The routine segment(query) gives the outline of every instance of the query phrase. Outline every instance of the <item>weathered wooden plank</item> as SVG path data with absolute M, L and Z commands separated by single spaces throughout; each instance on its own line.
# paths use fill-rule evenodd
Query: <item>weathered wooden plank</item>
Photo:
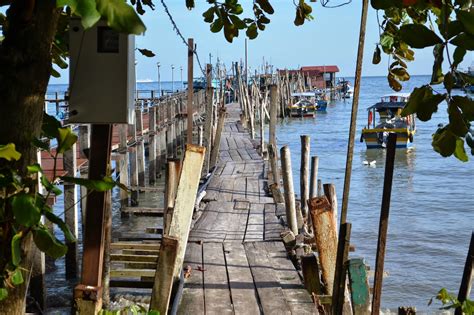
M 227 266 L 227 271 L 229 279 L 229 285 L 235 314 L 260 314 L 259 305 L 256 296 L 256 290 L 244 247 L 241 243 L 231 242 L 224 242 L 224 250 Z
M 174 279 L 175 269 L 178 269 L 179 274 L 182 264 L 177 265 L 176 262 L 178 254 L 179 244 L 179 238 L 164 235 L 161 245 L 160 255 L 158 259 L 158 264 L 156 268 L 156 272 L 151 296 L 150 309 L 158 311 L 162 314 L 167 314 L 168 312 L 172 288 L 175 281 Z
M 225 239 L 226 241 L 233 240 L 243 241 L 245 236 L 245 232 L 246 228 L 249 211 L 249 202 L 237 201 L 234 205 L 233 213 L 233 217 L 232 221 L 228 225 Z
M 233 309 L 230 297 L 229 286 L 227 279 L 225 257 L 224 259 L 223 245 L 220 243 L 203 243 L 203 261 L 205 272 L 204 277 L 205 305 L 206 313 L 211 314 L 233 314 Z
M 190 271 L 185 281 L 182 297 L 178 310 L 178 314 L 204 314 L 204 299 L 203 276 L 204 267 L 202 261 L 202 245 L 190 242 L 188 243 L 185 257 L 183 267 L 186 271 L 189 265 Z
M 160 245 L 159 243 L 153 244 L 148 244 L 150 243 L 144 244 L 145 243 L 127 242 L 115 242 L 110 244 L 110 249 L 113 250 L 129 249 L 142 250 L 158 250 L 160 249 Z
M 161 240 L 162 236 L 158 234 L 148 234 L 136 232 L 122 232 L 117 237 L 119 241 L 137 241 L 150 240 L 154 240 L 156 241 Z
M 205 149 L 206 148 L 188 144 L 186 150 L 182 165 L 179 184 L 177 189 L 174 209 L 169 232 L 169 236 L 176 237 L 180 242 L 176 261 L 176 265 L 181 266 L 184 258 L 187 243 L 191 224 L 195 201 L 205 155 Z M 179 272 L 179 268 L 175 268 L 175 276 L 178 276 Z
M 233 163 L 228 163 L 230 162 L 224 164 L 226 165 L 224 166 L 222 171 L 220 175 L 222 177 L 231 175 L 233 173 L 235 166 L 235 164 Z M 222 157 L 222 154 L 221 155 Z
M 122 213 L 132 214 L 137 215 L 159 216 L 163 216 L 164 212 L 162 208 L 142 207 L 126 207 L 122 209 Z
M 232 198 L 233 201 L 238 200 L 245 199 L 246 197 L 246 181 L 245 177 L 238 177 L 234 179 L 233 180 L 234 184 Z
M 251 156 L 249 154 L 245 148 L 241 148 L 237 149 L 237 150 L 240 155 L 243 161 L 244 160 L 252 160 Z
M 317 310 L 313 302 L 311 297 L 304 287 L 301 281 L 298 273 L 295 269 L 291 261 L 287 257 L 285 248 L 282 242 L 265 242 L 263 243 L 256 243 L 256 248 L 262 251 L 267 251 L 268 258 L 272 264 L 273 268 L 283 292 L 283 294 L 292 314 L 318 314 Z
M 218 200 L 221 201 L 226 201 L 228 202 L 233 201 L 233 197 L 232 199 L 233 194 L 234 180 L 229 180 L 223 180 L 220 188 L 219 193 Z
M 236 149 L 233 149 L 229 150 L 229 153 L 233 161 L 242 161 L 242 159 L 240 155 Z
M 277 277 L 268 258 L 266 251 L 262 251 L 256 247 L 256 243 L 251 242 L 243 244 L 245 249 L 248 261 L 262 308 L 264 314 L 291 314 L 290 308 L 286 301 L 282 288 L 281 288 Z
M 146 277 L 154 277 L 155 275 L 155 270 L 153 269 L 118 269 L 116 270 L 111 270 L 110 273 L 110 277 L 116 277 L 114 278 L 120 277 L 124 278 L 129 277 L 127 278 Z
M 250 208 L 249 215 L 247 222 L 247 227 L 245 235 L 245 241 L 264 241 L 264 204 L 257 204 L 253 203 L 255 204 L 250 204 Z
M 252 178 L 247 177 L 246 196 L 247 199 L 251 202 L 255 203 L 259 203 L 260 201 L 260 195 L 259 184 L 258 179 Z
M 275 213 L 275 209 L 276 205 L 268 203 L 264 205 L 265 216 L 264 235 L 264 240 L 266 241 L 273 240 L 278 241 L 281 239 L 280 234 L 283 230 L 283 226 L 281 225 L 279 220 L 276 216 Z
M 128 262 L 132 261 L 139 262 L 149 262 L 156 263 L 158 258 L 158 255 L 140 255 L 120 254 L 110 254 L 110 260 L 113 262 Z

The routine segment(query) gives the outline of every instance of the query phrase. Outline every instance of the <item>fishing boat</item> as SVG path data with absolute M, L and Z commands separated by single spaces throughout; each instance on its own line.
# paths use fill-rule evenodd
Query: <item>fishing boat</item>
M 402 110 L 407 104 L 410 94 L 408 93 L 394 93 L 382 96 L 381 101 L 372 106 L 367 109 L 368 113 L 367 127 L 362 129 L 361 140 L 365 142 L 368 149 L 377 148 L 385 148 L 387 143 L 388 136 L 390 132 L 397 133 L 397 148 L 407 148 L 413 141 L 413 137 L 416 131 L 415 119 L 415 115 L 409 115 L 405 117 L 401 117 Z M 376 121 L 376 115 L 378 115 L 378 121 Z
M 315 94 L 315 99 L 316 111 L 319 112 L 326 112 L 328 102 L 327 99 L 328 98 L 326 92 L 322 90 L 317 90 L 313 93 Z
M 317 107 L 315 102 L 316 100 L 315 94 L 312 92 L 303 92 L 301 93 L 291 93 L 292 100 L 291 104 L 288 105 L 286 109 L 288 116 L 293 117 L 315 117 L 316 107 Z

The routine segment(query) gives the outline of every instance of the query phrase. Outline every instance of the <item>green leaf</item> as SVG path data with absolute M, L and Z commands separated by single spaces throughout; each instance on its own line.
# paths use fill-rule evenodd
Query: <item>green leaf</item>
M 72 232 L 70 230 L 66 223 L 53 213 L 54 212 L 49 211 L 45 211 L 44 214 L 47 219 L 58 226 L 64 234 L 66 241 L 71 243 L 76 241 L 76 239 Z
M 59 153 L 63 153 L 68 150 L 70 150 L 78 138 L 76 134 L 74 134 L 71 128 L 66 127 L 64 128 L 59 128 L 58 146 L 57 151 Z
M 456 67 L 462 62 L 467 51 L 466 50 L 466 49 L 460 47 L 456 47 L 456 48 L 453 54 L 453 66 Z
M 474 101 L 469 98 L 470 97 L 464 96 L 453 96 L 452 99 L 451 104 L 461 109 L 462 113 L 462 114 L 467 120 L 472 121 L 474 120 Z
M 81 17 L 81 23 L 85 29 L 89 28 L 96 24 L 100 20 L 100 15 L 96 7 L 96 0 L 57 0 L 56 3 L 58 7 L 70 6 L 71 12 L 77 16 Z
M 17 223 L 24 226 L 29 227 L 36 225 L 40 221 L 41 215 L 40 210 L 35 204 L 34 196 L 22 192 L 12 197 L 12 211 L 14 216 Z
M 464 30 L 463 25 L 460 21 L 456 20 L 449 22 L 449 24 L 447 26 L 446 35 L 448 35 L 444 38 L 449 39 L 459 34 Z
M 465 150 L 464 146 L 464 142 L 463 139 L 459 138 L 456 141 L 456 147 L 454 152 L 454 156 L 458 159 L 463 162 L 467 162 L 468 161 L 468 157 Z
M 456 14 L 457 18 L 462 24 L 464 28 L 469 34 L 474 35 L 474 11 L 470 10 L 471 11 L 461 10 L 456 10 Z
M 247 35 L 249 39 L 255 39 L 258 35 L 257 25 L 254 23 L 247 28 L 246 35 Z
M 397 81 L 392 73 L 389 73 L 387 77 L 389 84 L 390 87 L 395 91 L 400 91 L 402 88 L 401 84 Z
M 273 14 L 274 13 L 274 9 L 273 8 L 268 0 L 256 0 L 256 1 L 259 5 L 265 12 L 269 14 Z
M 454 85 L 454 78 L 451 71 L 449 71 L 444 75 L 444 79 L 443 82 L 444 86 L 448 92 L 451 91 Z
M 446 94 L 433 94 L 432 87 L 425 85 L 414 89 L 410 96 L 409 100 L 407 104 L 400 114 L 403 116 L 407 116 L 407 115 L 416 113 L 418 118 L 423 121 L 427 121 L 431 119 L 432 114 L 437 111 L 439 103 L 446 99 Z
M 12 263 L 14 266 L 18 266 L 20 264 L 21 260 L 22 253 L 21 246 L 21 242 L 23 234 L 23 232 L 21 231 L 19 232 L 13 236 L 11 243 L 11 247 Z
M 457 106 L 453 103 L 452 103 L 448 105 L 449 123 L 449 128 L 456 136 L 463 137 L 465 136 L 469 129 L 465 122 L 461 112 Z
M 457 138 L 450 130 L 445 127 L 445 128 L 438 129 L 436 133 L 432 136 L 432 145 L 435 151 L 439 153 L 442 157 L 447 157 L 452 155 L 456 149 L 456 142 Z
M 101 180 L 92 180 L 88 179 L 63 176 L 64 177 L 60 177 L 63 181 L 83 186 L 91 190 L 102 192 L 110 190 L 116 186 L 117 186 L 117 183 L 113 181 L 111 177 L 105 177 Z
M 194 8 L 195 7 L 195 3 L 194 0 L 186 0 L 186 7 L 190 10 Z
M 401 5 L 401 1 L 387 0 L 371 0 L 371 6 L 375 9 L 377 10 L 382 9 L 387 9 L 394 6 L 399 6 Z
M 421 24 L 407 24 L 401 26 L 399 31 L 399 35 L 403 41 L 409 45 L 414 48 L 423 48 L 431 46 L 442 43 L 442 40 L 432 31 L 425 26 Z
M 46 176 L 41 176 L 41 180 L 40 178 L 41 183 L 48 192 L 52 192 L 54 195 L 58 196 L 62 194 L 62 191 L 56 186 L 52 184 Z
M 430 84 L 439 84 L 444 81 L 443 80 L 444 78 L 442 70 L 444 46 L 443 44 L 438 44 L 434 46 L 433 53 L 435 60 L 433 66 L 432 75 Z
M 144 24 L 133 8 L 124 1 L 122 0 L 96 0 L 97 4 L 97 9 L 101 15 L 101 16 L 106 18 L 108 26 L 119 32 L 123 33 L 139 35 L 145 32 L 146 28 Z
M 36 147 L 42 150 L 43 151 L 48 151 L 50 148 L 49 141 L 43 141 L 39 139 L 35 138 L 32 140 L 32 144 Z
M 52 116 L 48 115 L 47 113 L 43 113 L 42 130 L 43 137 L 44 136 L 50 139 L 58 138 L 59 134 L 59 128 L 61 128 L 61 124 L 57 119 Z
M 381 60 L 381 50 L 379 46 L 380 45 L 376 45 L 375 52 L 374 50 L 372 62 L 374 64 L 379 64 Z
M 458 35 L 451 40 L 450 43 L 456 46 L 463 48 L 467 50 L 474 50 L 474 36 L 470 35 L 466 33 L 462 33 Z
M 10 143 L 5 145 L 0 145 L 0 157 L 9 161 L 15 160 L 16 161 L 20 159 L 22 154 L 17 151 L 16 152 L 15 143 Z
M 204 17 L 204 21 L 208 23 L 212 23 L 214 20 L 215 7 L 213 6 L 212 6 L 201 15 Z
M 221 18 L 217 18 L 210 26 L 210 28 L 211 32 L 216 33 L 220 32 L 222 30 L 224 23 L 223 25 L 223 20 Z
M 33 232 L 33 238 L 35 243 L 38 248 L 46 254 L 56 259 L 65 255 L 67 251 L 67 247 L 55 238 L 43 225 L 39 227 L 34 229 Z
M 157 56 L 150 50 L 146 49 L 142 49 L 138 48 L 138 51 L 143 55 L 149 58 Z
M 234 25 L 239 29 L 243 29 L 246 28 L 246 25 L 238 16 L 234 15 L 229 15 L 229 17 Z
M 406 70 L 406 69 L 399 67 L 391 69 L 390 68 L 390 73 L 392 73 L 398 80 L 402 81 L 406 81 L 410 79 L 410 76 Z
M 18 268 L 16 268 L 11 275 L 11 280 L 12 284 L 17 285 L 22 284 L 24 281 L 22 273 L 20 269 Z
M 27 166 L 28 173 L 32 174 L 35 173 L 42 173 L 43 171 L 41 167 L 38 163 L 37 163 Z
M 242 13 L 243 13 L 243 9 L 241 5 L 239 4 L 236 5 L 229 10 L 229 12 L 234 14 L 239 15 Z
M 393 36 L 387 33 L 383 33 L 380 38 L 380 44 L 385 53 L 390 53 L 392 49 L 394 43 L 394 39 Z
M 5 288 L 1 287 L 0 290 L 0 301 L 1 301 L 7 298 L 8 296 L 8 290 Z

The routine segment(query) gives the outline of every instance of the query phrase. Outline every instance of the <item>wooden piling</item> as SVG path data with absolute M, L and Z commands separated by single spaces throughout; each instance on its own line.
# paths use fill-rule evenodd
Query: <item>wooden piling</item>
M 319 197 L 323 195 L 323 187 L 322 180 L 318 179 L 317 182 L 317 197 Z
M 280 171 L 278 167 L 277 152 L 276 146 L 273 144 L 269 144 L 268 147 L 268 157 L 273 179 L 273 183 L 277 184 L 277 186 L 280 186 Z
M 151 185 L 155 184 L 157 173 L 157 169 L 156 150 L 157 152 L 156 144 L 157 140 L 156 133 L 156 108 L 157 107 L 153 106 L 148 108 L 149 124 L 149 131 L 148 150 L 149 154 L 148 158 L 149 184 Z
M 208 64 L 206 66 L 206 101 L 205 110 L 206 116 L 204 130 L 204 144 L 206 148 L 206 155 L 203 170 L 205 174 L 209 173 L 210 153 L 211 153 L 212 137 L 213 113 L 213 98 L 212 77 L 212 65 Z
M 85 155 L 85 151 L 89 150 L 90 146 L 90 125 L 86 124 L 79 126 L 79 138 L 78 136 L 79 142 L 79 149 L 80 147 L 79 156 L 81 158 L 86 159 L 89 157 Z
M 161 242 L 160 253 L 158 259 L 157 269 L 155 273 L 153 289 L 151 295 L 150 310 L 158 311 L 162 314 L 168 314 L 170 299 L 174 281 L 175 269 L 180 269 L 176 262 L 177 261 L 179 245 L 179 238 L 164 235 Z
M 77 240 L 78 234 L 78 210 L 77 203 L 76 184 L 64 183 L 64 219 L 66 224 Z M 72 243 L 67 243 L 68 249 L 65 258 L 66 279 L 73 279 L 77 277 L 78 270 L 77 259 L 77 246 L 78 242 L 74 242 Z M 63 153 L 63 163 L 64 169 L 67 173 L 68 176 L 75 177 L 77 168 L 77 163 L 76 144 L 74 144 L 71 149 Z
M 308 188 L 309 180 L 309 167 L 310 145 L 310 137 L 307 135 L 301 135 L 301 153 L 300 176 L 300 187 L 301 209 L 303 218 L 308 218 L 308 208 L 307 201 L 309 198 L 309 186 Z
M 470 297 L 470 293 L 472 286 L 473 272 L 474 264 L 473 266 L 474 250 L 474 231 L 471 235 L 471 238 L 467 256 L 464 269 L 461 283 L 458 295 L 458 300 L 461 304 Z M 461 315 L 462 313 L 461 308 L 456 308 L 455 315 Z
M 334 222 L 334 223 L 337 228 L 338 216 L 338 208 L 336 192 L 336 188 L 334 184 L 324 184 L 323 186 L 324 194 L 327 198 L 330 204 L 331 204 Z
M 350 287 L 352 307 L 353 309 L 354 315 L 363 315 L 370 314 L 370 310 L 371 306 L 370 301 L 370 290 L 367 272 L 368 267 L 362 258 L 353 258 L 349 260 L 348 267 L 348 271 Z
M 345 299 L 348 298 L 345 294 L 346 292 L 346 281 L 347 267 L 346 263 L 348 259 L 350 241 L 351 227 L 351 223 L 346 223 L 341 225 L 339 236 L 340 236 L 338 244 L 337 253 L 336 263 L 335 268 L 335 275 L 333 287 L 332 300 L 332 304 L 333 314 L 350 314 L 353 312 L 345 312 L 343 311 Z
M 131 137 L 131 141 L 134 143 L 130 148 L 129 158 L 130 162 L 130 186 L 139 186 L 138 165 L 137 155 L 136 140 L 137 136 L 136 135 L 136 130 L 135 125 L 129 125 L 128 133 Z M 130 202 L 131 206 L 138 206 L 138 190 L 131 190 Z
M 333 294 L 334 280 L 336 261 L 337 249 L 337 230 L 331 205 L 325 196 L 313 198 L 308 201 L 309 205 L 309 210 L 311 215 L 315 240 L 319 255 L 319 261 L 321 266 L 322 278 L 325 293 L 331 295 Z
M 291 164 L 291 156 L 289 148 L 286 146 L 282 147 L 280 152 L 282 164 L 282 170 L 284 190 L 285 203 L 286 213 L 286 218 L 289 229 L 296 235 L 298 234 L 298 229 L 295 198 L 294 192 L 292 171 Z
M 188 82 L 187 115 L 187 144 L 192 144 L 193 142 L 193 95 L 194 91 L 193 84 L 193 64 L 194 42 L 193 38 L 188 38 Z
M 103 288 L 102 286 L 103 302 L 105 308 L 109 308 L 110 304 L 110 272 L 111 268 L 110 255 L 110 246 L 112 239 L 112 201 L 111 192 L 107 191 L 105 194 L 106 206 L 104 217 L 104 244 L 103 265 L 102 280 Z
M 262 159 L 264 158 L 265 154 L 265 143 L 264 124 L 264 102 L 262 101 L 258 102 L 257 101 L 257 106 L 259 106 L 259 121 L 260 141 L 260 152 Z M 258 95 L 257 98 L 258 100 Z
M 277 142 L 276 144 L 276 127 L 278 110 L 277 97 L 277 93 L 278 93 L 276 85 L 271 85 L 270 88 L 270 112 L 269 133 L 269 143 L 274 145 L 276 149 Z
M 169 159 L 166 165 L 165 180 L 165 190 L 164 207 L 163 228 L 163 232 L 166 236 L 169 232 L 169 228 L 171 221 L 173 213 L 174 204 L 179 177 L 181 169 L 181 160 L 177 159 Z
M 319 295 L 323 294 L 322 287 L 320 280 L 319 268 L 317 258 L 314 252 L 312 254 L 301 256 L 301 266 L 303 277 L 305 287 L 311 295 Z
M 226 111 L 225 107 L 221 107 L 219 110 L 218 124 L 217 127 L 216 136 L 214 142 L 214 147 L 213 145 L 210 161 L 210 168 L 214 167 L 218 161 L 219 151 L 222 132 L 224 128 L 225 119 L 226 115 Z
M 313 198 L 318 196 L 317 189 L 318 166 L 319 166 L 319 157 L 317 156 L 312 156 L 311 159 L 311 166 L 310 185 L 310 193 L 309 191 L 310 198 Z
M 124 124 L 118 126 L 119 132 L 119 149 L 118 151 L 120 155 L 119 164 L 119 173 L 120 175 L 119 182 L 128 188 L 130 186 L 129 175 L 129 157 L 127 139 L 127 132 L 128 126 Z M 129 196 L 127 191 L 120 189 L 120 198 L 121 208 L 128 207 L 128 202 Z
M 372 314 L 379 314 L 380 310 L 382 287 L 385 252 L 386 244 L 387 240 L 388 224 L 392 184 L 396 147 L 397 133 L 390 133 L 388 137 L 386 157 L 384 181 L 382 200 L 381 211 L 379 225 L 379 231 L 376 258 L 376 263 L 374 281 L 374 285 L 372 305 Z

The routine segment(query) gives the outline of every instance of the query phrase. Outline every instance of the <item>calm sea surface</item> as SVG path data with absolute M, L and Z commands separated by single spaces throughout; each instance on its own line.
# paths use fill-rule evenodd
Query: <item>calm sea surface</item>
M 429 312 L 433 312 L 438 308 L 426 305 L 442 286 L 457 295 L 472 231 L 474 227 L 474 195 L 469 191 L 473 184 L 474 162 L 462 163 L 453 157 L 444 158 L 432 150 L 431 137 L 439 123 L 447 123 L 446 104 L 439 108 L 432 121 L 424 123 L 417 120 L 417 131 L 412 149 L 398 149 L 396 155 L 385 263 L 385 270 L 389 274 L 383 281 L 382 306 L 392 309 L 402 305 L 412 305 Z M 359 142 L 361 131 L 367 121 L 367 107 L 378 101 L 380 96 L 392 92 L 385 77 L 366 77 L 362 81 L 357 124 L 357 129 L 348 212 L 348 221 L 352 223 L 351 244 L 355 245 L 356 250 L 350 257 L 364 257 L 369 265 L 374 270 L 383 184 L 385 157 L 385 151 L 375 149 L 367 150 L 364 143 Z M 343 187 L 352 100 L 334 102 L 328 106 L 327 114 L 319 114 L 313 119 L 293 119 L 282 122 L 278 127 L 277 140 L 279 146 L 288 145 L 291 151 L 295 189 L 299 194 L 300 146 L 300 135 L 305 134 L 311 136 L 311 154 L 319 156 L 319 178 L 325 183 L 335 183 L 340 211 Z M 429 76 L 414 76 L 402 91 L 410 92 L 414 87 L 429 83 Z M 376 160 L 376 168 L 366 166 L 362 162 Z
M 442 105 L 429 123 L 417 122 L 417 132 L 412 148 L 397 151 L 393 184 L 385 265 L 388 274 L 383 283 L 382 306 L 393 310 L 402 305 L 412 305 L 425 312 L 434 313 L 439 305 L 427 307 L 428 300 L 444 287 L 457 295 L 471 234 L 474 227 L 474 196 L 470 191 L 473 182 L 474 162 L 463 163 L 452 157 L 443 159 L 431 148 L 431 136 L 438 124 L 447 122 L 446 105 Z M 391 92 L 385 77 L 366 77 L 362 81 L 348 214 L 348 221 L 352 223 L 352 243 L 356 248 L 350 257 L 364 257 L 372 270 L 374 266 L 383 183 L 385 156 L 385 150 L 367 150 L 364 143 L 359 142 L 360 132 L 367 120 L 366 108 L 378 101 L 380 96 Z M 319 114 L 313 119 L 297 119 L 285 120 L 278 125 L 278 146 L 288 145 L 291 149 L 295 189 L 299 194 L 300 134 L 311 135 L 311 154 L 319 156 L 319 177 L 324 183 L 335 183 L 340 206 L 342 195 L 349 125 L 352 100 L 331 102 L 326 114 Z M 414 76 L 402 91 L 409 92 L 415 87 L 429 82 L 429 76 Z M 63 263 L 57 262 L 57 273 L 49 276 L 52 281 L 62 281 Z M 158 83 L 138 83 L 138 90 L 158 90 Z M 49 92 L 63 91 L 68 87 L 62 84 L 49 87 Z M 67 294 L 68 288 L 52 289 L 51 294 Z M 366 166 L 362 162 L 376 160 L 375 168 Z M 162 89 L 171 89 L 171 82 L 162 82 Z M 62 206 L 57 204 L 58 212 Z M 174 87 L 181 86 L 175 82 Z M 114 208 L 120 207 L 114 203 Z

